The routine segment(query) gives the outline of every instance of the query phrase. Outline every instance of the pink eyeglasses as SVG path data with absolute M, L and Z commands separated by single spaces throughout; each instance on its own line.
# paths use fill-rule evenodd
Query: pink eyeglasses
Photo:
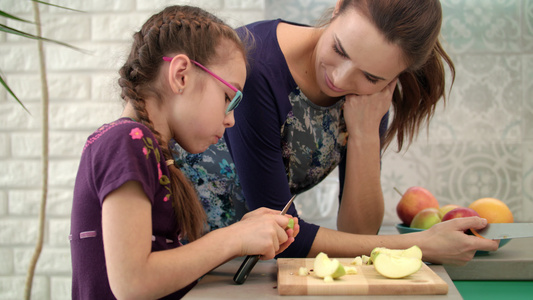
M 193 60 L 190 61 L 194 63 L 194 64 L 227 86 L 236 93 L 226 109 L 226 115 L 228 114 L 238 106 L 241 101 L 243 96 L 241 91 L 211 71 L 201 64 Z M 168 57 L 163 57 L 163 60 L 170 62 L 174 58 Z

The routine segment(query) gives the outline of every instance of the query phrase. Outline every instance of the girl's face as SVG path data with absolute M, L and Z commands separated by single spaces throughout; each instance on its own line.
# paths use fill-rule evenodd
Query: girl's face
M 174 137 L 181 147 L 190 153 L 200 153 L 205 151 L 210 145 L 215 144 L 223 137 L 226 128 L 232 127 L 235 122 L 233 110 L 226 114 L 226 109 L 236 94 L 234 90 L 195 64 L 191 63 L 192 68 L 189 79 L 188 84 L 184 87 L 182 101 L 176 111 L 176 124 L 171 128 Z M 217 63 L 206 67 L 212 72 L 242 92 L 246 76 L 246 67 L 243 55 L 235 46 L 223 45 L 228 48 L 218 51 L 224 51 L 224 59 Z
M 373 24 L 364 16 L 354 9 L 349 9 L 335 19 L 324 30 L 317 44 L 315 52 L 315 60 L 316 80 L 321 91 L 329 97 L 339 97 L 349 94 L 368 95 L 380 91 L 399 75 L 406 67 L 400 47 L 396 45 L 389 43 Z

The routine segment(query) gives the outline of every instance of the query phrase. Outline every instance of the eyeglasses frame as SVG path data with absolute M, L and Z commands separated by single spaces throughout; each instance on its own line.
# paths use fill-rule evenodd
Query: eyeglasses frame
M 236 93 L 232 100 L 230 102 L 225 112 L 226 114 L 227 115 L 239 105 L 242 98 L 243 97 L 242 92 L 235 87 L 231 84 L 219 76 L 214 73 L 204 66 L 196 61 L 191 59 L 191 62 L 212 76 L 227 86 Z M 171 62 L 173 58 L 164 56 L 163 59 L 164 61 Z

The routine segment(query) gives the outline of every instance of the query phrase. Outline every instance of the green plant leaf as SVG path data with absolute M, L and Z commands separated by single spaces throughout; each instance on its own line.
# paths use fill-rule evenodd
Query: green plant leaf
M 82 11 L 66 7 L 61 6 L 54 4 L 43 1 L 35 0 L 31 0 L 34 2 L 42 4 L 59 8 L 72 11 L 81 12 L 85 12 L 83 11 Z
M 0 84 L 2 84 L 7 91 L 11 94 L 22 107 L 31 115 L 31 114 L 21 101 L 18 98 L 10 88 L 4 80 L 2 76 L 0 74 Z
M 70 45 L 66 43 L 47 38 L 41 37 L 28 33 L 21 31 L 5 25 L 4 24 L 0 24 L 0 31 L 2 31 L 7 33 L 21 36 L 27 38 L 36 40 L 40 40 L 53 43 L 73 49 L 82 52 L 87 52 L 77 47 Z
M 25 38 L 43 41 L 48 42 L 67 47 L 86 54 L 90 52 L 88 52 L 79 48 L 63 42 L 34 35 L 30 33 L 24 32 L 8 26 L 4 24 L 0 24 L 0 32 L 17 35 Z M 14 93 L 0 75 L 0 83 L 31 116 L 31 114 L 28 110 L 20 100 Z M 35 24 L 35 22 L 29 21 L 15 16 L 8 13 L 4 11 L 0 10 L 0 17 L 2 17 L 20 22 Z M 82 11 L 65 7 L 38 0 L 32 0 L 33 2 L 41 4 L 55 7 L 67 10 L 78 12 L 84 12 Z
M 34 22 L 19 18 L 15 16 L 0 10 L 0 16 L 5 17 L 9 19 L 12 19 L 18 21 L 27 23 L 31 23 L 33 24 Z

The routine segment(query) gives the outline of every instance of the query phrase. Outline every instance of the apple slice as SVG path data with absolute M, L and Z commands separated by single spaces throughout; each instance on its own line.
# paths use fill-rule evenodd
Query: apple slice
M 423 255 L 421 250 L 418 246 L 414 245 L 407 249 L 390 249 L 383 247 L 377 247 L 372 250 L 370 258 L 371 263 L 373 263 L 376 257 L 379 253 L 389 253 L 387 254 L 403 257 L 407 257 L 416 258 L 421 260 Z
M 298 273 L 299 276 L 305 276 L 309 275 L 309 272 L 307 268 L 305 267 L 300 267 Z
M 402 251 L 404 252 L 401 255 L 401 256 L 406 257 L 416 258 L 422 260 L 423 254 L 421 250 L 417 245 L 414 245 L 409 248 Z
M 295 228 L 294 227 L 294 220 L 292 217 L 290 220 L 289 218 L 288 224 L 286 228 L 286 230 L 291 229 Z
M 328 282 L 332 279 L 338 278 L 346 274 L 346 272 L 342 264 L 336 259 L 331 260 L 325 253 L 321 252 L 315 257 L 314 263 L 314 272 L 317 277 L 323 278 Z
M 417 272 L 421 268 L 423 263 L 420 259 L 409 257 L 404 257 L 382 252 L 377 254 L 374 260 L 374 266 L 376 271 L 385 277 L 390 278 L 401 278 L 406 277 Z

